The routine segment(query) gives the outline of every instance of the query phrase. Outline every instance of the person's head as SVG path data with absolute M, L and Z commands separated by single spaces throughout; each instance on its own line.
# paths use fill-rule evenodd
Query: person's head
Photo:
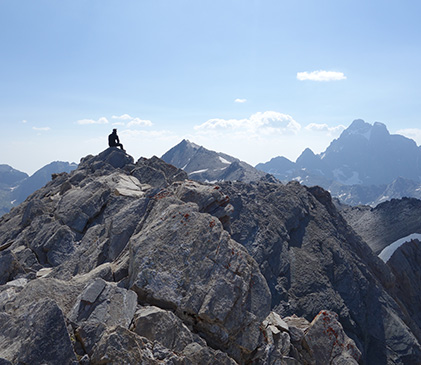
M 113 129 L 113 133 L 116 134 L 117 133 L 117 129 Z

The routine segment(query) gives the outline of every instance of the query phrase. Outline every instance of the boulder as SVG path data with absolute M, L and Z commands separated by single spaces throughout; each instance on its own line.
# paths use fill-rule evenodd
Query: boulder
M 1 251 L 0 254 L 0 285 L 4 284 L 10 280 L 16 264 L 16 261 L 13 256 L 10 250 L 5 250 L 7 251 Z
M 134 177 L 138 178 L 140 182 L 154 186 L 156 188 L 163 188 L 171 184 L 176 181 L 182 181 L 187 179 L 188 175 L 183 170 L 179 169 L 172 165 L 166 163 L 162 160 L 154 156 L 151 159 L 141 158 L 136 162 L 135 168 L 130 172 Z
M 198 212 L 197 204 L 183 202 L 171 195 L 163 195 L 158 197 L 141 231 L 131 239 L 130 264 L 129 270 L 130 286 L 138 294 L 140 302 L 153 304 L 162 308 L 172 309 L 214 346 L 225 350 L 238 359 L 248 356 L 258 345 L 259 325 L 269 312 L 270 302 L 270 294 L 265 281 L 261 275 L 255 262 L 247 253 L 243 247 L 232 240 L 218 219 L 208 214 Z
M 15 364 L 19 363 L 36 364 L 52 363 L 59 364 L 77 364 L 76 358 L 66 325 L 65 319 L 61 310 L 53 301 L 46 299 L 19 308 L 14 312 L 10 314 L 6 312 L 0 312 L 0 357 Z
M 151 341 L 157 341 L 167 348 L 176 352 L 182 352 L 187 345 L 193 342 L 197 342 L 202 346 L 206 346 L 206 342 L 197 335 L 194 335 L 183 323 L 177 316 L 170 311 L 167 311 L 154 306 L 146 306 L 148 307 L 143 307 L 136 312 L 133 320 L 134 326 L 133 331 L 143 337 L 147 338 Z
M 91 358 L 91 363 L 96 364 L 155 364 L 164 363 L 178 365 L 183 363 L 184 357 L 177 355 L 166 349 L 158 343 L 154 344 L 147 339 L 136 334 L 120 326 L 108 329 L 94 348 Z
M 137 295 L 132 291 L 118 287 L 113 283 L 106 283 L 103 279 L 99 278 L 92 282 L 86 287 L 78 298 L 75 305 L 69 315 L 69 319 L 77 325 L 81 325 L 85 321 L 104 324 L 109 327 L 119 325 L 128 328 L 132 320 L 136 309 L 137 301 Z
M 337 314 L 329 311 L 321 311 L 311 323 L 305 335 L 303 340 L 306 346 L 310 351 L 316 361 L 316 365 L 333 364 L 353 364 L 357 365 L 361 359 L 361 353 L 355 344 L 355 342 L 346 335 L 341 324 L 339 323 Z
M 223 365 L 235 365 L 238 363 L 232 359 L 225 353 L 221 351 L 212 349 L 212 348 L 205 346 L 201 346 L 198 342 L 193 342 L 188 345 L 184 348 L 183 355 L 190 361 L 186 361 L 186 363 L 210 365 L 218 364 Z

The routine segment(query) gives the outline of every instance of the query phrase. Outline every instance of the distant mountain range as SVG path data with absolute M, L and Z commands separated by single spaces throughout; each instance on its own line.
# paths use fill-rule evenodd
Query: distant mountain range
M 339 198 L 342 202 L 353 205 L 360 204 L 376 205 L 391 198 L 412 197 L 421 198 L 421 148 L 412 140 L 401 135 L 391 135 L 384 124 L 376 122 L 372 125 L 359 119 L 354 121 L 347 129 L 343 131 L 339 138 L 332 141 L 329 147 L 322 153 L 317 155 L 307 148 L 298 158 L 295 163 L 284 157 L 276 157 L 265 163 L 258 164 L 256 168 L 271 174 L 282 181 L 296 180 L 308 186 L 318 185 L 330 191 L 332 195 Z
M 7 164 L 0 165 L 0 216 L 8 212 L 12 208 L 18 205 L 26 199 L 31 194 L 40 188 L 44 186 L 47 182 L 51 180 L 51 175 L 55 173 L 67 172 L 68 173 L 77 168 L 77 164 L 67 162 L 55 161 L 43 167 L 30 176 L 25 173 L 15 169 Z
M 391 135 L 384 124 L 376 122 L 372 125 L 361 120 L 355 120 L 341 135 L 338 139 L 333 140 L 325 152 L 317 155 L 307 147 L 294 163 L 281 155 L 265 163 L 261 163 L 254 167 L 234 157 L 219 152 L 211 151 L 185 139 L 162 156 L 164 161 L 186 171 L 191 179 L 204 182 L 239 181 L 249 182 L 264 181 L 275 181 L 275 178 L 284 182 L 295 180 L 307 186 L 322 186 L 343 203 L 351 205 L 369 205 L 374 206 L 394 198 L 411 197 L 421 199 L 421 148 L 412 140 L 400 135 Z
M 361 120 L 355 120 L 337 139 L 333 140 L 328 148 L 322 154 L 315 154 L 307 147 L 295 162 L 281 156 L 275 157 L 265 163 L 261 163 L 254 167 L 239 159 L 224 153 L 212 151 L 187 140 L 183 140 L 163 155 L 162 160 L 187 172 L 190 179 L 205 182 L 239 181 L 248 182 L 255 182 L 259 181 L 272 182 L 279 180 L 285 183 L 294 180 L 308 186 L 320 186 L 327 190 L 342 203 L 350 205 L 369 205 L 374 206 L 394 198 L 410 197 L 421 199 L 421 148 L 412 140 L 400 135 L 391 135 L 384 124 L 376 122 L 372 125 Z M 61 162 L 57 161 L 45 166 L 30 177 L 26 174 L 6 165 L 0 165 L 0 216 L 26 199 L 31 193 L 45 185 L 51 178 L 52 173 L 69 172 L 77 167 L 76 163 Z

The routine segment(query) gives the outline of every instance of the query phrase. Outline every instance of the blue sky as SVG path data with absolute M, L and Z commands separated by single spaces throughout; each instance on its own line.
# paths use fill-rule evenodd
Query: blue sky
M 160 156 L 184 138 L 212 149 L 230 154 L 254 165 L 279 155 L 295 160 L 306 146 L 320 154 L 354 119 L 361 118 L 370 123 L 383 122 L 391 133 L 403 134 L 421 143 L 420 105 L 421 87 L 421 22 L 421 1 L 400 1 L 228 0 L 197 1 L 161 0 L 147 1 L 71 0 L 0 0 L 0 122 L 3 132 L 0 161 L 30 174 L 53 160 L 76 161 L 89 154 L 97 154 L 107 147 L 106 136 L 116 127 L 127 150 L 136 160 L 140 157 Z

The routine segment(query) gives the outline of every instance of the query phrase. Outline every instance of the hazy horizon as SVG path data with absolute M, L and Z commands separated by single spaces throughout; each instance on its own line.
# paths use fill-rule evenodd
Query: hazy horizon
M 0 36 L 4 53 L 0 61 L 0 123 L 4 132 L 0 162 L 30 174 L 52 161 L 58 160 L 78 163 L 86 155 L 99 153 L 107 147 L 107 135 L 116 127 L 127 152 L 135 158 L 160 156 L 183 139 L 188 139 L 209 149 L 229 154 L 253 165 L 282 155 L 294 161 L 306 147 L 320 154 L 354 119 L 362 119 L 371 124 L 377 121 L 385 124 L 391 134 L 402 134 L 421 144 L 419 97 L 421 93 L 421 75 L 419 71 L 421 25 L 418 20 L 421 4 L 414 2 L 386 3 L 379 0 L 346 2 L 305 0 L 298 2 L 274 1 L 170 1 L 150 2 L 128 1 L 123 4 L 109 0 L 85 2 L 80 0 L 55 2 L 22 0 L 18 2 L 4 1 L 0 3 Z

